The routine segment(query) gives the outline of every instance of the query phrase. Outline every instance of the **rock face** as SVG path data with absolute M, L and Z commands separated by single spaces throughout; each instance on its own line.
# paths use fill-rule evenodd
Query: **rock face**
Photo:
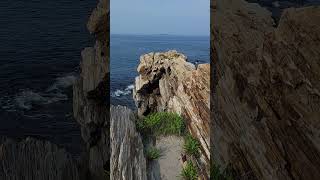
M 288 9 L 284 11 L 277 27 L 275 27 L 270 13 L 256 4 L 250 4 L 241 0 L 218 0 L 213 2 L 211 7 L 212 25 L 212 36 L 211 43 L 215 46 L 211 46 L 213 81 L 213 103 L 211 107 L 212 111 L 212 128 L 211 132 L 212 158 L 216 164 L 226 166 L 231 165 L 241 179 L 316 179 L 320 177 L 320 92 L 320 20 L 320 7 L 307 7 L 296 9 Z
M 88 166 L 91 179 L 106 179 L 105 171 L 109 171 L 109 158 L 110 154 L 109 137 L 109 132 L 110 128 L 109 117 L 109 49 L 109 1 L 105 0 L 100 0 L 100 1 L 97 7 L 93 12 L 87 25 L 90 32 L 95 36 L 96 40 L 94 47 L 85 48 L 82 52 L 81 71 L 80 77 L 75 84 L 73 88 L 73 104 L 74 116 L 81 126 L 82 137 L 86 144 L 88 149 Z
M 8 139 L 3 140 L 0 143 L 0 179 L 3 180 L 22 180 L 20 179 L 29 180 L 80 180 L 81 175 L 76 162 L 72 158 L 70 154 L 54 145 L 49 142 L 38 140 L 32 138 L 28 138 L 20 142 L 18 142 Z
M 117 106 L 118 107 L 111 106 L 111 114 L 110 118 L 111 122 L 110 134 L 111 152 L 110 165 L 111 163 L 111 171 L 110 176 L 112 180 L 125 180 L 129 179 L 142 180 L 147 180 L 146 160 L 144 156 L 143 150 L 143 146 L 142 141 L 140 135 L 136 130 L 134 116 L 131 110 L 125 107 Z
M 178 53 L 175 50 L 162 53 L 150 53 L 140 57 L 140 63 L 138 67 L 139 76 L 136 79 L 133 94 L 138 110 L 138 114 L 141 116 L 146 115 L 152 112 L 166 111 L 175 112 L 183 116 L 187 122 L 188 129 L 194 137 L 198 138 L 202 146 L 203 161 L 205 162 L 209 161 L 210 156 L 209 145 L 209 108 L 210 104 L 209 95 L 210 91 L 209 86 L 210 72 L 210 68 L 209 64 L 200 64 L 197 68 L 191 63 L 187 62 L 187 58 L 182 54 Z

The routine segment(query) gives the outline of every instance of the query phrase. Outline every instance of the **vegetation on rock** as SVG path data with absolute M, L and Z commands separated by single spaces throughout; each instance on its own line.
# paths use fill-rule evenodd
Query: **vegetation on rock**
M 154 147 L 149 147 L 146 151 L 146 158 L 149 160 L 153 160 L 157 159 L 161 156 L 161 152 L 160 149 L 158 149 Z
M 137 122 L 137 126 L 138 130 L 144 134 L 146 133 L 150 133 L 157 136 L 160 135 L 180 135 L 184 132 L 185 126 L 184 121 L 182 117 L 175 113 L 167 112 L 157 112 L 149 115 L 142 119 Z
M 181 175 L 184 178 L 182 179 L 189 180 L 197 180 L 198 176 L 198 174 L 196 168 L 191 161 L 188 161 L 186 165 L 182 170 Z
M 196 156 L 194 157 L 198 157 L 200 155 L 199 148 L 200 150 L 200 145 L 199 141 L 189 134 L 185 137 L 184 151 L 185 149 L 186 154 Z

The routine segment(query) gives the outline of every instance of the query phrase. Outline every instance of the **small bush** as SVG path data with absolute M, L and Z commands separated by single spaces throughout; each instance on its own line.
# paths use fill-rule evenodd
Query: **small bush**
M 158 113 L 153 113 L 149 115 L 143 119 L 137 122 L 137 126 L 138 130 L 143 132 L 144 133 L 151 133 L 155 135 L 180 135 L 184 130 L 184 122 L 182 118 L 182 117 L 177 114 L 168 112 L 156 112 Z
M 200 153 L 199 154 L 200 145 L 199 141 L 190 135 L 187 135 L 185 139 L 184 149 L 186 153 L 186 154 L 196 156 L 194 157 L 199 157 Z
M 149 147 L 146 151 L 146 158 L 149 160 L 153 160 L 158 159 L 161 155 L 161 154 L 160 150 L 154 147 Z
M 182 171 L 181 176 L 184 178 L 182 179 L 189 180 L 197 180 L 198 176 L 198 174 L 196 168 L 191 161 L 188 161 L 186 167 L 182 169 Z

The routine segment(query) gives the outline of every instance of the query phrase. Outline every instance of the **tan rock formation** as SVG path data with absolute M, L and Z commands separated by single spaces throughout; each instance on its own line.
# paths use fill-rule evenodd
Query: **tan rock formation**
M 212 128 L 211 133 L 212 157 L 215 163 L 226 166 L 229 164 L 237 171 L 239 179 L 318 179 L 320 175 L 320 117 L 320 73 L 320 7 L 309 7 L 285 10 L 279 22 L 279 26 L 275 27 L 269 12 L 255 4 L 250 4 L 241 0 L 218 0 L 211 5 L 212 25 L 212 56 L 214 72 L 213 78 L 215 82 L 213 91 L 215 95 L 212 102 Z
M 146 160 L 144 156 L 142 140 L 139 133 L 136 130 L 135 122 L 135 118 L 132 111 L 126 107 L 116 106 L 118 107 L 111 106 L 111 114 L 110 118 L 111 122 L 110 137 L 111 153 L 110 162 L 111 166 L 111 171 L 110 176 L 111 180 L 126 180 L 130 179 L 141 180 L 147 180 Z
M 74 116 L 81 126 L 81 131 L 82 137 L 86 144 L 88 149 L 88 166 L 90 174 L 90 179 L 106 179 L 106 171 L 109 171 L 110 148 L 109 143 L 109 133 L 110 129 L 109 114 L 109 92 L 109 28 L 109 0 L 100 0 L 99 4 L 92 14 L 87 25 L 90 32 L 95 36 L 96 40 L 94 47 L 85 48 L 82 52 L 81 71 L 80 77 L 75 84 L 73 88 L 73 106 Z
M 202 146 L 203 164 L 207 164 L 210 157 L 209 146 L 209 96 L 210 90 L 209 88 L 210 68 L 209 64 L 200 64 L 197 69 L 192 63 L 187 62 L 187 58 L 182 54 L 178 53 L 175 50 L 162 53 L 150 53 L 140 57 L 140 63 L 137 69 L 140 75 L 136 77 L 135 86 L 133 94 L 138 110 L 138 114 L 141 116 L 146 115 L 152 112 L 165 111 L 175 112 L 183 116 L 186 120 L 189 131 L 193 134 L 194 137 L 198 138 Z

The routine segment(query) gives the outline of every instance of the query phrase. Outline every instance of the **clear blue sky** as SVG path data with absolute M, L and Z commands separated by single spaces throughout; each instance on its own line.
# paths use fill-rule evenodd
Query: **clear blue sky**
M 110 8 L 111 16 L 110 14 L 111 22 L 111 34 L 163 34 L 186 35 L 205 35 L 209 36 L 210 28 L 210 1 L 208 0 L 110 0 L 111 5 Z

